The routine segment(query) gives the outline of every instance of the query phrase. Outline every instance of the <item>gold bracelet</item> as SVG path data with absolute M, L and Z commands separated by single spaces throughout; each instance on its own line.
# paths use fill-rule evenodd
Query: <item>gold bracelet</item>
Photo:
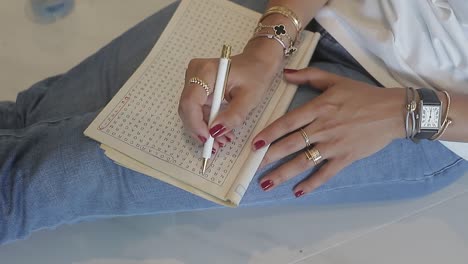
M 415 92 L 414 88 L 410 87 L 409 87 L 407 88 L 406 89 L 406 110 L 407 110 L 406 114 L 405 123 L 406 139 L 412 139 L 414 136 L 416 127 L 415 112 L 417 108 L 417 103 L 415 100 Z M 411 125 L 410 123 L 411 120 Z
M 451 124 L 454 122 L 450 119 L 446 119 L 448 120 L 445 120 L 440 131 L 432 138 L 429 140 L 435 141 L 433 140 L 438 140 L 445 132 L 450 124 Z
M 287 57 L 291 55 L 296 51 L 295 47 L 287 47 L 283 40 L 274 34 L 255 34 L 249 41 L 249 42 L 258 38 L 260 38 L 264 37 L 270 39 L 272 39 L 276 41 L 282 46 L 283 50 L 283 54 Z
M 283 24 L 273 25 L 265 25 L 259 22 L 259 23 L 254 32 L 254 37 L 258 35 L 263 35 L 264 37 L 271 34 L 265 34 L 260 33 L 263 29 L 268 29 L 272 30 L 274 35 L 281 40 L 282 44 L 284 48 L 285 52 L 284 51 L 285 56 L 289 56 L 294 54 L 297 50 L 295 46 L 295 41 L 291 38 L 287 32 L 285 27 Z M 286 38 L 289 44 L 286 48 L 286 41 L 284 41 L 284 38 Z
M 295 26 L 298 36 L 302 29 L 302 25 L 297 16 L 292 10 L 286 7 L 282 6 L 273 6 L 266 11 L 260 19 L 259 22 L 261 22 L 268 16 L 274 14 L 280 14 L 290 19 L 294 26 Z
M 266 25 L 260 22 L 259 22 L 257 26 L 254 31 L 254 34 L 256 34 L 260 32 L 261 30 L 265 29 L 269 29 L 273 30 L 274 34 L 280 38 L 285 37 L 287 38 L 289 43 L 290 43 L 290 47 L 294 45 L 294 41 L 288 33 L 285 26 L 283 24 L 271 25 Z
M 430 140 L 437 140 L 444 134 L 447 129 L 449 125 L 453 123 L 453 121 L 448 117 L 450 109 L 451 103 L 451 99 L 450 95 L 447 91 L 443 91 L 443 92 L 447 99 L 447 106 L 445 115 L 443 123 L 439 132 L 434 135 Z

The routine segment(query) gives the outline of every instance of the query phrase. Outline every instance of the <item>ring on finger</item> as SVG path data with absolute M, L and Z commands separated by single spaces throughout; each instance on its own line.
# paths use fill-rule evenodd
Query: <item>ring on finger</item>
M 210 94 L 210 88 L 204 81 L 197 77 L 194 77 L 189 80 L 189 83 L 192 83 L 197 84 L 203 87 L 205 91 L 207 96 L 211 95 Z
M 305 153 L 307 160 L 312 161 L 314 162 L 314 166 L 315 165 L 319 164 L 322 160 L 323 158 L 318 149 L 314 148 L 310 149 L 311 148 L 306 148 L 305 151 Z
M 301 128 L 300 130 L 301 134 L 303 137 L 307 148 L 310 147 L 311 143 L 310 144 L 310 139 L 304 129 Z

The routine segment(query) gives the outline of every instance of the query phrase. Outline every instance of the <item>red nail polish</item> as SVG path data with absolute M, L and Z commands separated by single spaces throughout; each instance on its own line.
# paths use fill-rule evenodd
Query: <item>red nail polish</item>
M 298 70 L 285 68 L 283 71 L 284 73 L 289 74 L 298 72 Z
M 255 150 L 257 150 L 265 146 L 266 144 L 267 143 L 263 140 L 258 140 L 258 141 L 254 143 Z
M 199 139 L 204 143 L 208 140 L 206 138 L 202 136 L 198 136 Z
M 212 148 L 212 154 L 215 154 L 216 153 L 216 149 L 214 148 Z
M 220 147 L 224 147 L 226 145 L 220 142 L 219 145 Z
M 228 142 L 232 142 L 232 139 L 231 138 L 226 136 L 226 139 Z
M 222 134 L 226 129 L 223 125 L 219 124 L 216 125 L 209 130 L 210 135 L 214 138 Z
M 274 184 L 272 180 L 267 180 L 261 183 L 261 188 L 265 191 L 266 191 L 271 188 Z
M 296 192 L 295 193 L 296 198 L 298 198 L 305 194 L 302 190 L 300 190 Z

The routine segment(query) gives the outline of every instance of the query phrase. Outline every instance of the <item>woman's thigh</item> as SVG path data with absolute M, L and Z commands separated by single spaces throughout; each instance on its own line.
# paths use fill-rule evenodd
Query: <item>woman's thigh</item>
M 137 215 L 182 210 L 190 210 L 211 207 L 212 203 L 172 186 L 120 166 L 107 158 L 97 142 L 83 136 L 83 131 L 98 113 L 88 113 L 56 121 L 39 122 L 21 130 L 0 130 L 0 211 L 0 243 L 25 237 L 35 230 L 54 227 L 64 223 L 71 223 L 84 220 L 122 215 Z

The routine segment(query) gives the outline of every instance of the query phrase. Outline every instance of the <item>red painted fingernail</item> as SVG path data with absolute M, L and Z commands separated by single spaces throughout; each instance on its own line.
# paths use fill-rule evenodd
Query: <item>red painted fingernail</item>
M 259 140 L 254 143 L 255 150 L 257 150 L 265 146 L 266 144 L 267 143 L 263 140 Z
M 224 147 L 226 145 L 220 142 L 219 145 L 220 147 Z
M 283 71 L 283 72 L 287 74 L 294 73 L 298 72 L 298 70 L 285 68 Z
M 206 138 L 202 136 L 198 136 L 199 139 L 204 143 L 208 140 Z
M 232 142 L 232 139 L 229 137 L 225 136 L 227 141 L 230 142 Z
M 300 190 L 296 192 L 295 193 L 295 197 L 298 198 L 304 195 L 305 194 L 304 191 Z
M 267 180 L 261 183 L 261 188 L 265 191 L 266 191 L 271 188 L 274 184 L 272 180 Z
M 214 148 L 212 148 L 212 154 L 215 154 L 216 153 L 216 149 Z
M 223 125 L 219 124 L 216 125 L 209 130 L 210 135 L 214 138 L 222 134 L 226 129 Z

